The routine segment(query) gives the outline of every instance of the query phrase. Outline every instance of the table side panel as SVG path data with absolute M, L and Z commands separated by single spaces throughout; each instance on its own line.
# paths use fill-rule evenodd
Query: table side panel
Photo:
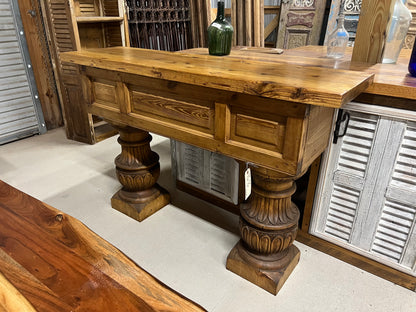
M 84 80 L 90 81 L 84 84 L 91 87 L 89 106 L 89 112 L 115 122 L 119 122 L 230 156 L 245 161 L 255 163 L 290 174 L 298 174 L 303 153 L 308 114 L 308 105 L 263 98 L 179 83 L 165 80 L 88 68 L 85 72 Z
M 309 117 L 308 128 L 307 132 L 305 149 L 304 154 L 302 166 L 302 170 L 307 170 L 309 167 L 318 156 L 321 155 L 328 145 L 331 132 L 333 128 L 334 110 L 335 109 L 324 107 L 311 106 Z

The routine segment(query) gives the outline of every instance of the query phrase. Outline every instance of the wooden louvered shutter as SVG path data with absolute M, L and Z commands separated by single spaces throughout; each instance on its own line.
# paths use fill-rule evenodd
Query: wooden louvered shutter
M 238 203 L 239 167 L 238 163 L 233 159 L 226 156 L 198 148 L 184 143 L 172 141 L 173 151 L 172 153 L 173 157 L 174 168 L 176 168 L 176 176 L 178 180 L 234 204 Z
M 67 138 L 88 143 L 94 142 L 93 134 L 91 130 L 93 124 L 92 119 L 88 114 L 83 96 L 78 66 L 71 64 L 61 62 L 60 57 L 61 53 L 80 49 L 80 43 L 78 37 L 73 33 L 78 31 L 76 23 L 72 19 L 68 0 L 48 0 L 42 3 L 46 23 L 48 26 L 52 52 L 56 70 L 57 79 L 59 83 L 58 87 L 63 105 L 63 115 L 65 122 Z
M 320 176 L 319 188 L 315 199 L 314 212 L 310 233 L 416 276 L 416 231 L 415 227 L 416 203 L 416 123 L 394 116 L 395 110 L 384 110 L 382 114 L 359 112 L 355 110 L 375 110 L 364 105 L 354 103 L 347 106 L 351 119 L 345 136 L 339 140 L 337 144 L 331 144 L 325 156 Z

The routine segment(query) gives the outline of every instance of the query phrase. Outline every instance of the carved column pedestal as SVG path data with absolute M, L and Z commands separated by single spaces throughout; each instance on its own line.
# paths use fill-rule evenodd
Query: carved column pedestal
M 299 249 L 292 244 L 295 239 L 298 227 L 299 211 L 295 204 L 291 202 L 291 196 L 296 191 L 295 178 L 274 171 L 262 168 L 252 168 L 252 175 L 253 179 L 252 192 L 248 202 L 240 206 L 240 229 L 241 239 L 231 251 L 227 259 L 227 269 L 274 294 L 278 292 L 298 262 L 300 255 Z
M 151 150 L 150 145 L 152 138 L 148 132 L 131 127 L 112 124 L 120 133 L 118 140 L 122 149 L 121 154 L 116 157 L 115 161 L 117 177 L 123 187 L 112 197 L 111 202 L 113 208 L 139 221 L 143 220 L 169 203 L 170 199 L 169 193 L 156 183 L 160 173 L 159 155 Z

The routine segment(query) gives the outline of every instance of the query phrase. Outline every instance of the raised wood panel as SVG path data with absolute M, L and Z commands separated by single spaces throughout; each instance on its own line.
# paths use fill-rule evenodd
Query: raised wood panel
M 303 30 L 301 29 L 287 29 L 285 35 L 284 47 L 287 49 L 291 49 L 296 48 L 300 46 L 304 46 L 307 45 L 310 40 L 310 32 L 312 32 L 308 29 Z
M 116 87 L 114 82 L 108 81 L 94 81 L 92 84 L 92 88 L 94 95 L 94 101 L 100 104 L 118 109 L 120 108 L 116 99 Z
M 89 24 L 80 24 L 78 25 L 79 35 L 81 45 L 81 49 L 101 48 L 105 47 L 105 39 L 103 36 L 103 30 L 100 24 L 91 24 L 87 23 Z
M 231 134 L 230 139 L 232 140 L 241 142 L 262 148 L 282 153 L 283 149 L 286 124 L 264 119 L 255 118 L 241 114 L 232 114 L 231 123 Z M 281 118 L 285 121 L 285 118 Z
M 156 118 L 162 118 L 168 122 L 170 121 L 176 124 L 186 124 L 195 126 L 201 130 L 209 133 L 213 133 L 213 126 L 214 120 L 213 116 L 214 112 L 206 107 L 190 103 L 180 101 L 176 101 L 136 91 L 131 90 L 131 99 L 132 113 L 137 113 Z
M 77 85 L 70 84 L 63 82 L 63 95 L 66 101 L 72 103 L 71 107 L 67 106 L 64 107 L 66 115 L 77 116 L 87 116 L 89 117 L 79 119 L 71 118 L 67 120 L 68 127 L 66 128 L 68 137 L 72 139 L 84 142 L 88 139 L 85 136 L 87 133 L 89 138 L 93 137 L 92 122 L 92 117 L 87 115 L 87 108 L 84 101 L 83 92 L 81 84 Z M 68 129 L 71 129 L 70 133 L 68 133 Z

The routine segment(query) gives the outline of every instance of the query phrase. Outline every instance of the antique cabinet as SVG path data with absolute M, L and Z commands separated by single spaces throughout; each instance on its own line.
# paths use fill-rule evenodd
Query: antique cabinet
M 332 141 L 323 157 L 319 182 L 315 199 L 310 233 L 331 242 L 416 277 L 416 125 L 416 113 L 411 111 L 366 105 L 359 103 L 349 103 L 342 114 L 349 114 L 349 121 L 344 136 Z
M 94 143 L 116 133 L 114 129 L 99 118 L 87 113 L 84 99 L 82 95 L 82 90 L 78 65 L 62 64 L 61 59 L 61 53 L 69 51 L 77 51 L 92 48 L 101 48 L 115 46 L 129 46 L 129 39 L 127 33 L 127 20 L 124 7 L 124 1 L 96 0 L 48 0 L 42 3 L 44 18 L 50 41 L 52 57 L 55 64 L 55 74 L 59 82 L 58 87 L 62 105 L 67 137 L 74 140 L 87 143 Z

